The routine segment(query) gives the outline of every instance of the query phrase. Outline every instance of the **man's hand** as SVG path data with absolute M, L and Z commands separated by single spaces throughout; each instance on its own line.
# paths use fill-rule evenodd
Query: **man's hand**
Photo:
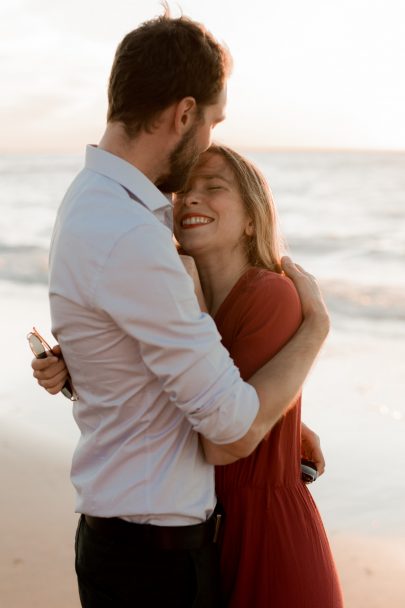
M 301 423 L 301 456 L 315 463 L 319 476 L 323 474 L 325 469 L 325 461 L 320 444 L 320 439 L 318 435 L 303 423 Z
M 304 319 L 311 319 L 315 321 L 319 329 L 325 333 L 325 338 L 329 331 L 330 325 L 329 316 L 318 284 L 314 276 L 307 272 L 299 264 L 294 264 L 289 257 L 285 256 L 281 259 L 282 268 L 285 273 L 294 283 L 300 298 Z
M 33 375 L 37 380 L 38 384 L 47 390 L 51 394 L 56 394 L 62 390 L 68 376 L 68 371 L 61 353 L 59 345 L 52 348 L 52 352 L 47 352 L 47 357 L 42 359 L 34 358 L 31 363 L 31 366 L 33 370 Z

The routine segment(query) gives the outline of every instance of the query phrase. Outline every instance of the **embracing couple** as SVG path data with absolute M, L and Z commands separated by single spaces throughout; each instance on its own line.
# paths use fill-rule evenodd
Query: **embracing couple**
M 50 296 L 53 331 L 64 354 L 33 362 L 38 382 L 54 394 L 64 385 L 68 369 L 79 397 L 72 409 L 81 434 L 73 459 L 72 480 L 77 492 L 77 512 L 81 514 L 76 537 L 76 567 L 81 601 L 84 608 L 123 607 L 342 608 L 342 599 L 331 553 L 318 511 L 300 475 L 301 455 L 315 461 L 321 474 L 324 464 L 317 436 L 300 422 L 300 389 L 329 331 L 329 320 L 315 279 L 287 258 L 282 258 L 274 206 L 268 185 L 255 166 L 230 148 L 211 144 L 212 128 L 225 118 L 226 86 L 231 67 L 230 54 L 202 26 L 184 17 L 174 19 L 167 13 L 130 32 L 118 46 L 109 81 L 107 127 L 98 146 L 87 147 L 85 166 L 69 188 L 57 215 L 50 253 Z M 164 193 L 175 193 L 172 202 Z

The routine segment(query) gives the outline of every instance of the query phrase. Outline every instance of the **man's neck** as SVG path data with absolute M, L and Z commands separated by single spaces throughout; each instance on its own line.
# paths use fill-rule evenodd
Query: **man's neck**
M 108 123 L 105 131 L 98 145 L 98 147 L 117 156 L 130 163 L 140 171 L 151 181 L 155 183 L 160 176 L 167 170 L 168 154 L 159 143 L 159 137 L 145 133 L 141 133 L 133 138 L 129 138 L 124 129 L 122 123 Z

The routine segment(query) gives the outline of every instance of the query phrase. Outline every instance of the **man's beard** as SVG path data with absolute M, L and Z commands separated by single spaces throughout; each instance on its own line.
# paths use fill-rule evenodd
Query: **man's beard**
M 183 189 L 187 182 L 192 169 L 197 162 L 200 154 L 195 140 L 195 136 L 197 129 L 197 124 L 195 124 L 190 129 L 183 137 L 171 154 L 169 160 L 169 174 L 161 176 L 156 182 L 156 186 L 163 192 L 169 193 L 178 191 Z

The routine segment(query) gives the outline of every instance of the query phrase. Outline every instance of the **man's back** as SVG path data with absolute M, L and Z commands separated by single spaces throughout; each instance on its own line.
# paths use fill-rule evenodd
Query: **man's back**
M 79 397 L 73 413 L 82 435 L 73 460 L 72 478 L 78 492 L 77 511 L 104 517 L 123 516 L 142 522 L 178 525 L 203 521 L 212 510 L 215 503 L 212 468 L 204 460 L 195 430 L 203 432 L 220 441 L 231 441 L 246 430 L 255 412 L 256 396 L 252 397 L 252 411 L 246 415 L 246 399 L 239 404 L 240 421 L 234 418 L 232 430 L 228 431 L 229 421 L 220 412 L 223 386 L 241 385 L 237 372 L 231 364 L 209 317 L 199 312 L 190 278 L 186 274 L 173 245 L 170 231 L 135 197 L 138 191 L 143 196 L 151 183 L 127 163 L 101 150 L 88 148 L 88 167 L 72 183 L 60 209 L 55 227 L 50 260 L 50 291 L 53 331 L 61 345 Z M 155 210 L 168 205 L 167 200 L 157 191 L 145 193 L 156 198 L 150 203 Z M 235 405 L 230 392 L 230 405 Z

